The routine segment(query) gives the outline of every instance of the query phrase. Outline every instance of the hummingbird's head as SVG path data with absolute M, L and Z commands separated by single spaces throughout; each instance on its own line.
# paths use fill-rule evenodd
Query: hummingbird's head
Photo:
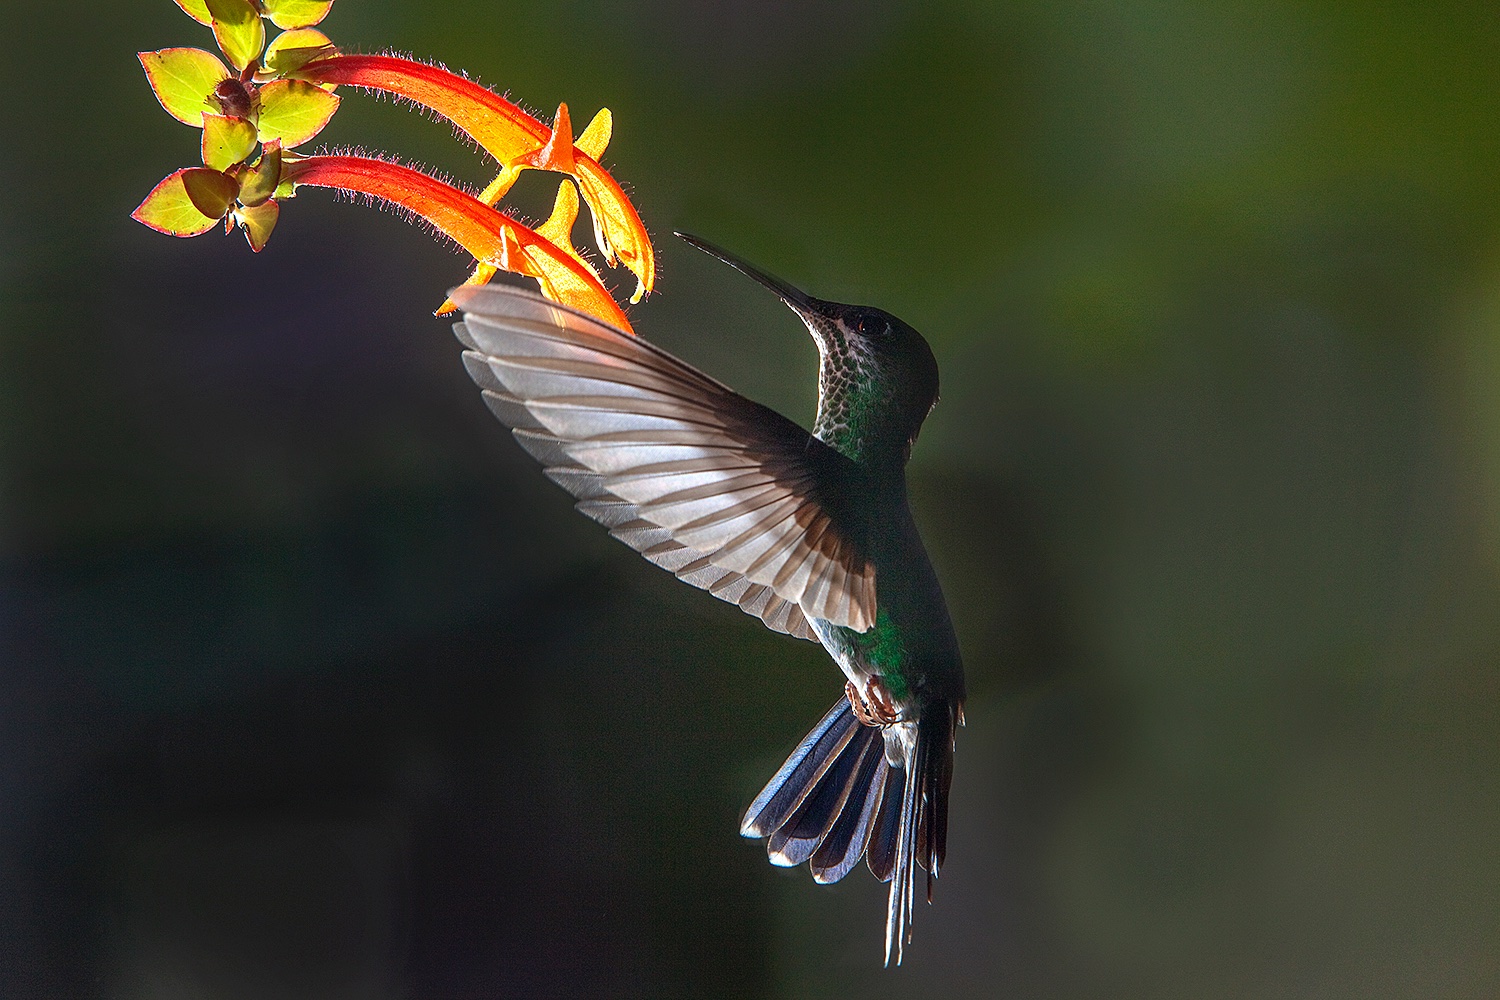
M 929 345 L 915 329 L 894 315 L 875 307 L 843 304 L 814 298 L 787 283 L 698 238 L 678 233 L 686 242 L 732 266 L 774 292 L 805 323 L 820 352 L 820 388 L 818 430 L 821 437 L 844 438 L 842 450 L 863 453 L 882 446 L 901 447 L 904 459 L 939 395 L 938 367 Z

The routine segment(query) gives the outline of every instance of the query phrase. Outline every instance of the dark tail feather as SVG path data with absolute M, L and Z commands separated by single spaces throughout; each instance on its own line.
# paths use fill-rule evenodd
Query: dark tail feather
M 866 757 L 872 752 L 881 753 L 881 740 L 862 731 L 869 727 L 860 726 L 831 763 L 803 803 L 771 837 L 767 845 L 771 863 L 786 867 L 792 867 L 807 861 L 828 837 L 842 817 L 848 802 L 852 797 Z
M 790 868 L 810 859 L 837 829 L 841 837 L 846 827 L 852 828 L 867 797 L 866 790 L 875 770 L 867 763 L 884 755 L 880 731 L 858 723 L 847 700 L 841 698 L 802 742 L 745 813 L 740 832 L 746 837 L 769 837 L 768 852 L 772 863 Z
M 870 741 L 862 756 L 858 772 L 853 779 L 849 799 L 812 857 L 810 867 L 815 881 L 821 884 L 836 883 L 848 874 L 864 855 L 875 813 L 882 799 L 891 769 L 884 759 L 884 738 Z
M 830 767 L 839 757 L 859 730 L 864 729 L 855 718 L 846 699 L 841 699 L 804 739 L 746 811 L 741 824 L 741 836 L 753 838 L 768 837 L 777 832 L 804 802 Z
M 894 767 L 886 761 L 886 731 L 858 723 L 846 698 L 841 698 L 801 743 L 746 811 L 740 831 L 745 837 L 769 837 L 768 850 L 772 863 L 789 867 L 810 860 L 816 882 L 838 882 L 864 856 L 874 876 L 890 884 L 885 959 L 900 964 L 904 946 L 910 939 L 917 867 L 927 871 L 927 899 L 931 902 L 932 884 L 945 857 L 948 802 L 956 712 L 937 704 L 917 723 L 915 745 L 908 750 L 908 769 Z
M 887 765 L 889 772 L 878 809 L 872 824 L 867 854 L 867 862 L 871 871 L 880 882 L 889 882 L 893 875 L 896 862 L 900 815 L 905 783 L 904 773 Z
M 886 963 L 901 963 L 905 944 L 910 942 L 914 912 L 916 868 L 926 869 L 926 895 L 930 904 L 933 884 L 946 853 L 947 810 L 957 712 L 953 706 L 932 705 L 917 724 L 915 746 L 908 751 L 908 769 L 888 782 L 887 796 L 877 820 L 878 833 L 887 838 L 878 847 L 873 838 L 869 850 L 872 872 L 891 879 L 886 934 Z M 891 788 L 900 788 L 899 798 L 891 794 Z

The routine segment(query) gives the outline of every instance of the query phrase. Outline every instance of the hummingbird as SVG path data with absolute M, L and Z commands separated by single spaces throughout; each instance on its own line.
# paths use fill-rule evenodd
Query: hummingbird
M 928 903 L 946 851 L 948 804 L 956 730 L 963 720 L 964 680 L 959 648 L 939 583 L 908 505 L 905 468 L 921 427 L 939 397 L 938 367 L 929 345 L 914 328 L 884 310 L 817 299 L 699 238 L 676 235 L 770 289 L 802 320 L 819 350 L 818 403 L 812 432 L 638 337 L 523 289 L 498 285 L 461 287 L 451 294 L 464 316 L 454 327 L 468 369 L 490 408 L 552 479 L 577 498 L 576 507 L 651 562 L 759 618 L 772 630 L 821 643 L 845 676 L 844 691 L 745 811 L 740 833 L 766 840 L 771 863 L 788 868 L 807 862 L 816 883 L 839 882 L 863 858 L 876 879 L 889 883 L 884 964 L 900 963 L 911 935 L 918 869 L 924 870 Z

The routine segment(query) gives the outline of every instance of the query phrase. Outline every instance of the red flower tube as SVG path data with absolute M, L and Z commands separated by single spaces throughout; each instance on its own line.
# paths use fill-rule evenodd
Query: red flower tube
M 617 258 L 637 276 L 642 291 L 649 291 L 654 283 L 654 253 L 644 225 L 620 186 L 593 158 L 573 147 L 571 134 L 562 150 L 552 141 L 554 131 L 511 102 L 475 82 L 441 68 L 399 57 L 382 55 L 338 55 L 309 62 L 291 75 L 319 84 L 344 84 L 392 93 L 411 100 L 450 120 L 506 167 L 531 167 L 566 172 L 575 178 L 593 212 L 601 251 L 611 264 Z
M 628 332 L 633 332 L 628 320 L 605 288 L 587 268 L 534 231 L 466 193 L 410 167 L 368 157 L 352 155 L 316 155 L 285 164 L 281 179 L 297 186 L 327 187 L 371 196 L 412 211 L 466 249 L 475 258 L 505 270 L 538 279 L 550 298 L 595 316 Z

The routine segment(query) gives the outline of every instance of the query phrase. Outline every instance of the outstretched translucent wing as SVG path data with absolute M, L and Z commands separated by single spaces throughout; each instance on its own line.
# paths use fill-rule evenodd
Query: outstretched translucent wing
M 815 640 L 808 618 L 818 618 L 862 632 L 875 623 L 875 570 L 867 555 L 863 525 L 842 498 L 850 494 L 853 463 L 788 419 L 747 399 L 656 346 L 523 289 L 492 285 L 456 289 L 452 297 L 465 315 L 454 331 L 466 347 L 465 364 L 493 410 L 553 479 L 578 498 L 578 509 L 610 528 L 611 534 L 684 580 L 757 615 L 772 629 Z

